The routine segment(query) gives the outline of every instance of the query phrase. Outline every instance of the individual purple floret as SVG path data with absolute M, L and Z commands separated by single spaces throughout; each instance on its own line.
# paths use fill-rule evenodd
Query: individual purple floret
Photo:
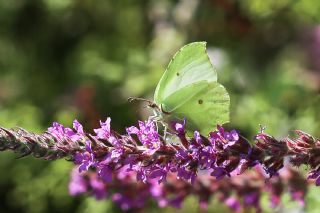
M 97 177 L 98 176 L 94 174 L 89 177 L 89 185 L 91 189 L 92 195 L 94 197 L 98 200 L 100 200 L 106 198 L 108 194 L 107 193 L 106 186 L 104 181 Z
M 134 126 L 127 128 L 127 133 L 130 135 L 137 135 L 139 139 L 140 142 L 148 149 L 144 151 L 144 154 L 151 155 L 155 153 L 160 147 L 161 143 L 160 141 L 160 137 L 157 131 L 155 122 L 150 120 L 149 120 L 145 122 L 139 121 L 139 128 L 138 128 Z
M 90 168 L 90 166 L 94 165 L 95 159 L 95 158 L 94 154 L 92 150 L 91 141 L 86 141 L 86 151 L 84 152 L 79 152 L 74 155 L 74 162 L 79 165 L 79 172 L 86 171 Z
M 112 134 L 111 129 L 111 118 L 108 117 L 106 121 L 104 122 L 100 121 L 100 125 L 101 127 L 97 129 L 94 129 L 94 131 L 96 134 L 95 138 L 105 140 L 107 141 L 116 148 L 118 148 L 118 150 L 121 146 L 120 141 Z
M 308 179 L 315 179 L 316 186 L 319 186 L 320 184 L 320 168 L 317 169 L 312 171 L 311 171 L 308 176 Z
M 74 131 L 70 128 L 65 128 L 63 125 L 56 122 L 53 123 L 53 126 L 48 128 L 48 133 L 52 134 L 54 136 L 58 139 L 62 140 L 67 138 L 72 140 L 72 141 L 76 142 L 82 139 L 84 136 L 83 126 L 76 120 L 74 120 L 73 124 L 73 128 L 76 130 Z
M 54 136 L 58 139 L 62 139 L 68 135 L 66 132 L 65 127 L 57 122 L 54 122 L 52 126 L 48 128 L 48 133 L 52 134 Z
M 106 121 L 104 122 L 100 121 L 100 125 L 101 127 L 97 129 L 94 129 L 95 134 L 96 132 L 96 137 L 99 139 L 103 139 L 108 140 L 111 135 L 111 127 L 110 129 L 111 118 L 108 117 Z
M 88 186 L 87 182 L 83 176 L 81 175 L 77 169 L 73 169 L 71 173 L 71 178 L 69 184 L 69 191 L 70 195 L 74 195 L 73 196 L 84 193 L 88 191 Z

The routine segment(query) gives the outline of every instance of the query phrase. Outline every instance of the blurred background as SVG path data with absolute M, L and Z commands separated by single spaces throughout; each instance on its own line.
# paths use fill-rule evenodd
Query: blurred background
M 155 87 L 170 59 L 181 46 L 192 41 L 207 41 L 208 53 L 218 71 L 219 80 L 229 91 L 232 102 L 230 127 L 239 129 L 242 134 L 249 138 L 259 131 L 259 124 L 267 126 L 267 132 L 277 137 L 285 137 L 292 129 L 300 129 L 320 138 L 320 1 L 314 0 L 299 1 L 291 0 L 201 0 L 151 1 L 137 0 L 18 0 L 12 1 L 0 0 L 0 125 L 6 127 L 20 126 L 35 132 L 43 132 L 54 120 L 70 126 L 75 118 L 79 119 L 88 131 L 97 126 L 99 120 L 111 116 L 113 128 L 121 132 L 128 126 L 134 124 L 145 116 L 146 111 L 141 105 L 126 102 L 129 96 L 141 97 L 152 99 Z M 0 212 L 26 212 L 30 213 L 51 212 L 77 212 L 82 213 L 121 212 L 108 201 L 98 202 L 88 196 L 69 197 L 67 186 L 72 165 L 67 161 L 46 162 L 28 157 L 22 160 L 16 160 L 13 153 L 0 153 Z M 320 212 L 320 189 L 311 189 L 306 205 L 306 212 Z M 191 199 L 180 212 L 193 212 L 197 210 Z M 160 210 L 155 206 L 145 212 L 172 212 L 171 208 Z M 217 209 L 216 204 L 211 204 L 208 209 Z

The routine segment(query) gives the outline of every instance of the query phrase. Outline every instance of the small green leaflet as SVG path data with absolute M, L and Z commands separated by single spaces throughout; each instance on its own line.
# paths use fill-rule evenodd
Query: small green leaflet
M 206 51 L 206 42 L 195 42 L 184 46 L 177 52 L 171 60 L 165 72 L 159 82 L 155 91 L 154 98 L 154 102 L 158 105 L 161 110 L 161 116 L 167 122 L 187 120 L 187 130 L 191 132 L 197 130 L 203 135 L 207 135 L 214 129 L 217 124 L 223 124 L 229 122 L 229 111 L 230 99 L 228 93 L 222 85 L 217 82 L 217 73 L 210 61 Z

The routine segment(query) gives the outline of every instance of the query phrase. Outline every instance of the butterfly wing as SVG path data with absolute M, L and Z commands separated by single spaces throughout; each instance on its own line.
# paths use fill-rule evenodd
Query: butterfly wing
M 217 75 L 216 71 L 212 65 L 206 52 L 206 42 L 195 42 L 187 45 L 181 48 L 174 56 L 170 62 L 165 72 L 159 82 L 155 91 L 154 100 L 159 106 L 164 99 L 165 99 L 175 92 L 191 84 L 204 80 L 210 82 L 217 82 Z
M 187 120 L 187 130 L 192 131 L 198 130 L 202 135 L 206 135 L 215 128 L 216 124 L 223 124 L 229 122 L 229 114 L 230 98 L 225 88 L 220 84 L 216 82 L 210 82 L 202 81 L 187 86 L 179 90 L 172 94 L 164 100 L 162 106 L 163 110 L 170 113 L 166 118 L 167 122 L 176 121 L 181 121 L 186 118 Z

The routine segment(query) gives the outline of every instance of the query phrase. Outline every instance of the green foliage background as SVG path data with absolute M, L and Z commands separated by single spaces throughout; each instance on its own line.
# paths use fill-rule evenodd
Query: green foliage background
M 182 0 L 178 1 L 108 0 L 18 0 L 14 1 L 0 0 L 0 125 L 6 127 L 21 126 L 31 131 L 42 132 L 55 120 L 70 126 L 73 119 L 78 118 L 88 130 L 96 127 L 99 120 L 111 116 L 113 120 L 113 128 L 122 132 L 126 126 L 134 124 L 139 119 L 145 118 L 148 112 L 141 105 L 128 103 L 126 99 L 130 96 L 143 97 L 152 99 L 153 91 L 169 60 L 177 49 L 189 42 L 203 40 L 208 41 L 208 50 L 218 71 L 220 80 L 230 93 L 232 102 L 230 127 L 239 129 L 242 134 L 250 138 L 259 130 L 259 124 L 267 125 L 267 132 L 279 137 L 286 136 L 291 129 L 300 129 L 320 137 L 320 88 L 320 1 L 314 0 L 299 1 L 291 0 L 245 0 L 241 1 L 225 0 Z M 13 153 L 0 153 L 0 212 L 80 212 L 105 212 L 120 211 L 108 201 L 98 202 L 84 196 L 75 198 L 68 196 L 67 185 L 72 165 L 66 161 L 46 162 L 29 158 L 17 161 Z M 319 189 L 312 189 L 307 201 L 306 212 L 319 212 Z M 191 198 L 181 212 L 193 212 L 198 209 Z M 212 212 L 219 212 L 216 204 L 214 200 L 210 207 Z M 148 212 L 160 212 L 154 204 Z M 287 200 L 282 208 L 290 208 L 291 203 Z M 160 211 L 169 212 L 174 211 L 169 208 Z

